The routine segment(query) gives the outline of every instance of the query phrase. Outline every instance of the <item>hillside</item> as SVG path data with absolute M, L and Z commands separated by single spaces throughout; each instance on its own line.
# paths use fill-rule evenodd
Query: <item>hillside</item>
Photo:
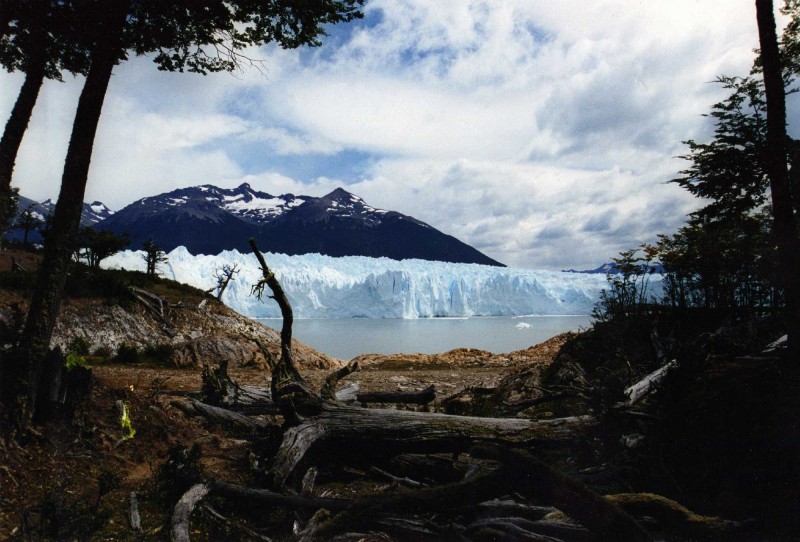
M 205 364 L 227 361 L 232 366 L 248 365 L 266 368 L 264 357 L 255 341 L 260 341 L 277 360 L 280 349 L 279 332 L 237 313 L 200 290 L 165 279 L 149 279 L 138 272 L 107 271 L 91 272 L 84 268 L 78 268 L 71 278 L 61 316 L 56 326 L 52 345 L 66 349 L 78 339 L 90 352 L 113 356 L 123 344 L 143 354 L 158 352 L 159 363 L 177 367 L 199 367 Z M 19 310 L 24 311 L 32 276 L 12 277 L 9 273 L 12 257 L 31 272 L 39 258 L 34 254 L 15 251 L 2 251 L 0 255 L 0 273 L 4 273 L 4 289 L 0 290 L 0 322 L 11 322 Z M 294 345 L 298 363 L 307 368 L 328 368 L 338 366 L 337 361 L 296 341 Z M 164 300 L 166 322 L 151 311 L 131 293 L 130 286 L 158 295 Z

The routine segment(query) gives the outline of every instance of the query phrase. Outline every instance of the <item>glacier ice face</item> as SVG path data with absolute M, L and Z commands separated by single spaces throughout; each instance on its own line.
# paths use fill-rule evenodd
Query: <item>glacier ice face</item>
M 398 261 L 385 258 L 353 257 L 332 257 L 313 254 L 294 256 L 267 253 L 264 257 L 289 297 L 295 318 L 399 318 L 589 314 L 607 282 L 604 275 L 583 274 L 413 260 Z M 223 294 L 223 301 L 233 309 L 249 317 L 262 318 L 280 317 L 279 307 L 272 299 L 262 302 L 250 295 L 251 287 L 262 275 L 255 256 L 228 250 L 214 256 L 191 254 L 182 246 L 168 254 L 169 261 L 160 268 L 163 276 L 204 289 L 215 287 L 214 271 L 226 264 L 236 264 L 240 270 Z M 103 260 L 103 267 L 144 271 L 145 265 L 141 251 L 125 251 Z

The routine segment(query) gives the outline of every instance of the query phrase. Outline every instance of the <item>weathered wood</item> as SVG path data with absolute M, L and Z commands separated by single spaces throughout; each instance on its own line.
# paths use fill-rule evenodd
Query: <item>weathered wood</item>
M 145 290 L 130 285 L 129 289 L 134 298 L 142 304 L 146 309 L 159 318 L 163 324 L 169 328 L 173 327 L 172 323 L 166 315 L 164 309 L 164 302 L 162 298 Z
M 493 500 L 481 502 L 476 506 L 480 517 L 484 518 L 493 517 L 521 517 L 533 521 L 541 520 L 549 514 L 556 511 L 556 508 L 549 506 L 536 506 L 527 504 L 519 503 L 513 500 L 507 500 L 493 499 Z
M 369 470 L 370 473 L 378 475 L 380 477 L 402 486 L 414 488 L 424 487 L 425 484 L 407 477 L 398 477 L 377 467 L 373 466 Z
M 352 382 L 343 386 L 343 387 L 336 391 L 335 397 L 338 402 L 346 404 L 353 404 L 357 402 L 357 397 L 360 390 L 360 386 L 358 382 Z
M 662 380 L 664 379 L 671 369 L 677 367 L 677 361 L 673 360 L 658 369 L 647 375 L 639 381 L 624 390 L 624 394 L 628 397 L 628 401 L 622 405 L 628 406 L 632 406 L 640 401 L 658 387 Z
M 187 398 L 173 399 L 170 404 L 178 408 L 188 415 L 200 415 L 211 421 L 227 428 L 249 433 L 254 433 L 265 430 L 273 425 L 265 421 L 250 417 L 246 415 L 226 409 L 209 405 L 193 399 Z
M 278 406 L 273 402 L 271 392 L 268 388 L 240 385 L 233 381 L 227 373 L 227 361 L 223 361 L 216 369 L 205 365 L 202 371 L 202 380 L 203 402 L 237 412 L 253 415 L 264 414 L 274 415 L 280 413 Z
M 393 403 L 426 405 L 436 400 L 436 391 L 433 384 L 423 390 L 412 392 L 367 392 L 359 393 L 357 397 L 358 401 L 363 404 L 372 403 L 378 403 L 380 404 Z
M 464 479 L 467 469 L 467 462 L 463 459 L 459 461 L 450 454 L 401 454 L 387 458 L 375 464 L 384 465 L 397 475 L 409 477 L 413 476 L 424 482 L 428 481 L 436 483 L 453 483 Z
M 272 394 L 270 388 L 245 385 L 240 385 L 231 379 L 227 371 L 227 362 L 225 361 L 216 368 L 204 367 L 202 372 L 203 388 L 203 402 L 215 406 L 249 415 L 274 415 L 282 413 L 272 399 Z M 356 402 L 356 398 L 359 388 L 358 383 L 350 383 L 334 393 L 334 399 L 339 402 L 347 404 Z
M 136 492 L 131 492 L 130 495 L 128 515 L 129 523 L 131 527 L 134 531 L 141 531 L 141 520 L 138 508 L 138 500 Z
M 521 419 L 465 417 L 444 414 L 378 409 L 364 409 L 323 403 L 319 414 L 285 431 L 284 438 L 268 476 L 274 488 L 281 488 L 308 451 L 323 445 L 335 448 L 345 443 L 350 449 L 388 453 L 417 453 L 462 452 L 469 450 L 476 442 L 526 443 L 532 445 L 538 442 L 545 442 L 552 445 L 562 442 L 575 442 L 580 430 L 593 421 L 589 416 L 540 421 Z
M 583 542 L 587 539 L 579 538 L 557 538 L 530 530 L 532 522 L 519 518 L 489 518 L 479 520 L 467 526 L 465 533 L 481 540 L 508 540 L 516 542 L 530 541 L 531 542 Z M 594 539 L 588 539 L 592 541 L 596 540 L 596 536 Z
M 327 376 L 320 392 L 321 397 L 326 400 L 336 400 L 336 387 L 339 381 L 352 373 L 360 371 L 361 368 L 357 361 L 353 360 L 345 366 L 333 372 Z
M 223 524 L 227 532 L 236 531 L 240 531 L 246 533 L 248 538 L 250 538 L 264 542 L 272 542 L 272 539 L 259 533 L 245 525 L 242 522 L 229 519 L 207 503 L 202 505 L 204 511 L 207 512 L 210 518 Z
M 175 506 L 171 521 L 170 537 L 172 542 L 190 542 L 189 529 L 190 521 L 190 517 L 194 509 L 209 492 L 209 487 L 204 484 L 197 484 L 193 486 L 183 495 Z
M 350 505 L 350 501 L 342 499 L 309 496 L 287 495 L 264 489 L 258 489 L 241 486 L 218 480 L 211 480 L 207 482 L 213 494 L 227 498 L 259 502 L 282 507 L 312 511 L 322 509 L 333 511 L 344 510 Z
M 491 498 L 513 486 L 513 480 L 519 478 L 519 474 L 503 467 L 495 471 L 484 472 L 462 482 L 415 490 L 401 489 L 393 493 L 362 498 L 355 501 L 349 507 L 317 527 L 315 535 L 323 540 L 354 527 L 363 528 L 373 524 L 383 517 L 400 513 L 435 513 L 471 504 L 475 501 Z
M 627 540 L 632 541 L 651 541 L 652 537 L 629 515 L 616 505 L 591 491 L 578 481 L 558 472 L 540 460 L 523 451 L 505 449 L 498 446 L 481 445 L 472 451 L 476 456 L 499 461 L 507 468 L 517 473 L 526 473 L 514 482 L 514 487 L 519 491 L 551 504 L 597 535 L 600 540 L 607 541 Z
M 694 513 L 681 504 L 662 496 L 648 493 L 623 493 L 625 494 L 608 495 L 604 498 L 613 503 L 633 516 L 654 518 L 664 531 L 695 539 L 726 539 L 733 538 L 747 527 L 746 523 L 721 519 L 715 516 L 705 516 Z

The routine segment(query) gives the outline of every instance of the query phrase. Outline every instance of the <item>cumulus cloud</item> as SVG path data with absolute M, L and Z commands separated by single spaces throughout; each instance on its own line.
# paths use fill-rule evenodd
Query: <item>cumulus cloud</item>
M 247 52 L 252 58 L 263 59 L 262 70 L 204 76 L 158 72 L 147 58 L 128 61 L 115 70 L 93 159 L 88 195 L 118 208 L 134 199 L 174 188 L 205 183 L 234 186 L 244 181 L 265 192 L 322 195 L 343 184 L 373 205 L 413 215 L 511 265 L 548 268 L 595 267 L 620 251 L 677 228 L 697 203 L 676 186 L 664 184 L 681 168 L 682 139 L 709 137 L 710 125 L 701 115 L 723 95 L 718 85 L 707 84 L 719 74 L 747 74 L 757 42 L 754 6 L 725 0 L 646 2 L 627 0 L 563 3 L 523 0 L 478 0 L 433 3 L 427 0 L 368 0 L 365 20 L 333 30 L 327 44 L 313 51 L 283 51 L 273 46 Z M 81 79 L 46 86 L 17 165 L 15 182 L 25 194 L 38 199 L 55 196 Z M 21 79 L 17 74 L 0 76 L 0 114 L 8 114 Z

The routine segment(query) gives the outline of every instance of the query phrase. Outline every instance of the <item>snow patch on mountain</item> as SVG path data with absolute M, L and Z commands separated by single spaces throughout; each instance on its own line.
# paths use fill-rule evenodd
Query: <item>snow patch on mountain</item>
M 458 264 L 417 260 L 397 260 L 356 256 L 338 258 L 313 254 L 294 256 L 268 253 L 264 256 L 288 295 L 296 318 L 404 318 L 589 314 L 607 282 L 602 275 L 505 268 L 474 264 Z M 280 317 L 277 303 L 267 298 L 262 302 L 251 295 L 251 287 L 262 275 L 255 256 L 232 250 L 214 256 L 190 254 L 184 247 L 179 247 L 168 254 L 169 262 L 161 269 L 164 276 L 205 290 L 215 286 L 214 272 L 224 265 L 236 265 L 241 269 L 224 294 L 223 301 L 234 310 L 251 317 Z M 141 251 L 125 251 L 103 261 L 103 267 L 145 270 Z

